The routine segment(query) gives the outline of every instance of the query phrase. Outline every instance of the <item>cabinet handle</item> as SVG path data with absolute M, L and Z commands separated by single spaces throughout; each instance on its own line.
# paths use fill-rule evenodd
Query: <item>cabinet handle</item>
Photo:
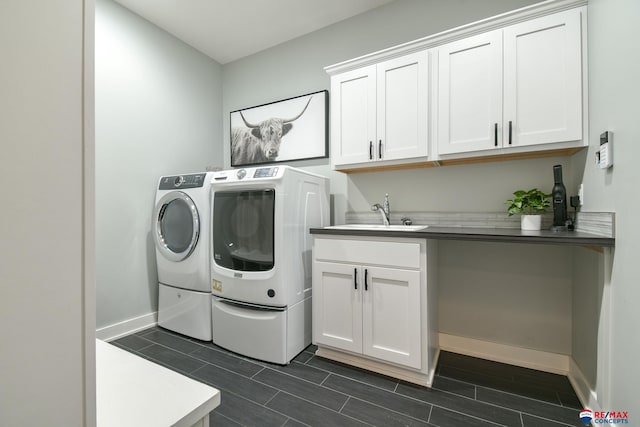
M 379 159 L 382 159 L 382 141 L 380 140 L 379 139 L 378 155 Z
M 498 145 L 498 123 L 495 123 L 494 126 L 494 146 L 497 147 Z
M 370 140 L 369 155 L 370 160 L 373 160 L 373 142 L 371 141 Z
M 509 145 L 513 144 L 512 143 L 512 121 L 509 121 L 508 142 Z
M 365 269 L 364 281 L 365 287 L 365 291 L 369 290 L 368 289 L 368 269 Z
M 357 279 L 357 268 L 354 268 L 354 287 L 357 291 L 358 288 Z

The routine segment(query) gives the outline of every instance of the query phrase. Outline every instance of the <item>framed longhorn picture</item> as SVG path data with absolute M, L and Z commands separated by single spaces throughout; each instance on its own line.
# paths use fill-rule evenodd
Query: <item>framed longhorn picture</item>
M 328 91 L 325 90 L 231 112 L 230 117 L 230 140 L 231 166 L 242 166 L 328 157 Z

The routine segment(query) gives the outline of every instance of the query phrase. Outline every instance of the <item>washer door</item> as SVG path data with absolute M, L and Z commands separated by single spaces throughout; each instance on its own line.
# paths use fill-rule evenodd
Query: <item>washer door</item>
M 162 197 L 155 208 L 154 217 L 155 229 L 154 236 L 157 248 L 162 255 L 169 260 L 178 262 L 183 260 L 189 256 L 193 251 L 197 244 L 200 232 L 200 223 L 197 208 L 192 199 L 186 193 L 179 191 L 175 191 L 169 193 Z

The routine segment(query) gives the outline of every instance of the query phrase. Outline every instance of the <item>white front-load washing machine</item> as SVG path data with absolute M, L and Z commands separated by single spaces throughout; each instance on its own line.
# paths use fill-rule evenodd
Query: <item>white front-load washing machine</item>
M 210 198 L 211 173 L 190 174 L 160 177 L 157 190 L 152 229 L 155 242 L 159 287 L 158 312 L 158 326 L 198 339 L 208 341 L 212 339 L 211 330 L 210 277 L 209 254 L 210 248 L 209 235 L 211 205 Z

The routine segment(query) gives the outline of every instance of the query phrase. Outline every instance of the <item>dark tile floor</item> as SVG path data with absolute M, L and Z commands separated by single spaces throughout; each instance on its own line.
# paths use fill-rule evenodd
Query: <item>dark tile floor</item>
M 222 390 L 221 404 L 210 416 L 210 426 L 363 426 L 486 426 L 495 425 L 529 427 L 583 426 L 578 416 L 581 406 L 566 377 L 446 352 L 441 353 L 432 390 L 314 356 L 315 347 L 310 346 L 285 367 L 244 358 L 209 343 L 189 338 L 155 327 L 112 341 L 115 345 Z

